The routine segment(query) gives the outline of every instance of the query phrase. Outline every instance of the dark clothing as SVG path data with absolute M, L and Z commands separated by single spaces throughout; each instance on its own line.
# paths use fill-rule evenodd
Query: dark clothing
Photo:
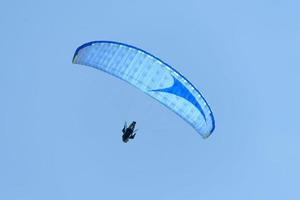
M 134 138 L 136 134 L 134 131 L 136 123 L 134 120 L 129 126 L 127 129 L 126 124 L 126 122 L 123 129 L 122 130 L 123 133 L 122 138 L 123 142 L 127 143 L 129 140 L 130 139 L 134 139 Z

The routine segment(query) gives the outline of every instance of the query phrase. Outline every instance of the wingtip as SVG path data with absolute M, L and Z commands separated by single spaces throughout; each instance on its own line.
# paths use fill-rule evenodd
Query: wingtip
M 73 65 L 74 64 L 78 63 L 76 62 L 77 58 L 76 60 L 77 56 L 75 53 L 72 60 Z

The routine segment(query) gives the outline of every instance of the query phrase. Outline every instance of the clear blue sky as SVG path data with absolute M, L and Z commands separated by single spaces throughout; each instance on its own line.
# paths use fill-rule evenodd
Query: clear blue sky
M 0 6 L 1 46 L 0 89 L 0 200 L 74 200 L 81 199 L 180 200 L 242 200 L 295 200 L 300 199 L 300 144 L 299 126 L 300 22 L 299 1 L 267 0 L 240 1 L 236 0 L 191 1 L 98 1 L 25 1 L 1 1 Z M 172 65 L 200 89 L 214 112 L 216 120 L 216 130 L 209 139 L 204 140 L 185 122 L 152 99 L 125 83 L 97 70 L 72 64 L 71 60 L 75 49 L 80 45 L 91 40 L 115 40 L 143 48 Z M 124 120 L 134 120 L 138 122 L 139 133 L 134 141 L 123 145 L 120 135 Z

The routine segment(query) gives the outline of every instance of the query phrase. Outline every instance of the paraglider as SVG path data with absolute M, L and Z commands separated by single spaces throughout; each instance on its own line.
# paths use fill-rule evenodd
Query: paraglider
M 126 143 L 130 140 L 128 139 L 134 139 L 136 134 L 137 130 L 135 130 L 135 128 L 136 122 L 134 121 L 128 126 L 130 127 L 127 127 L 127 123 L 125 121 L 125 124 L 122 130 L 123 136 L 122 134 L 122 139 L 124 143 Z
M 174 112 L 193 127 L 203 138 L 209 137 L 215 128 L 215 123 L 212 111 L 206 101 L 196 87 L 187 79 L 175 69 L 155 56 L 139 48 L 127 44 L 110 41 L 94 41 L 84 44 L 76 49 L 73 59 L 73 63 L 89 66 L 100 70 L 110 74 L 127 82 L 158 101 L 165 106 Z

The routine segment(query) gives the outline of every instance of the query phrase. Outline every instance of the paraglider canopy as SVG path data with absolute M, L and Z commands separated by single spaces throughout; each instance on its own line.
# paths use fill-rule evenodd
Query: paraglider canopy
M 103 71 L 123 80 L 136 87 L 145 93 L 152 97 L 171 110 L 187 122 L 204 138 L 206 138 L 213 132 L 215 125 L 213 114 L 208 104 L 196 87 L 179 72 L 169 65 L 153 55 L 139 48 L 126 44 L 110 41 L 94 41 L 84 44 L 76 49 L 73 59 L 73 63 L 89 66 Z

